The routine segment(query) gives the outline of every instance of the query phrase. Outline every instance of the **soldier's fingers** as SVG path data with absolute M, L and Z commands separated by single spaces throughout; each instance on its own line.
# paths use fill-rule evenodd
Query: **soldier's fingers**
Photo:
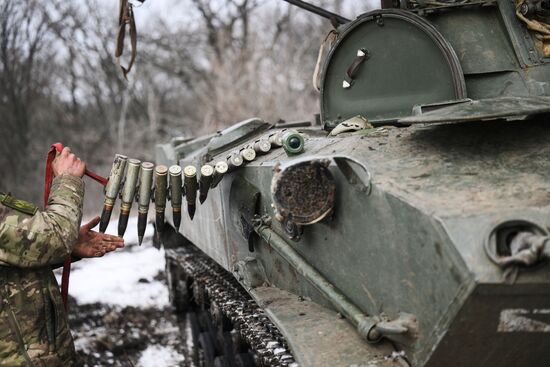
M 81 228 L 87 231 L 88 231 L 95 227 L 100 221 L 100 217 L 98 216 L 95 217 L 87 223 L 82 226 Z
M 93 255 L 96 257 L 101 257 L 105 254 L 103 252 L 99 251 L 98 251 Z
M 119 248 L 123 248 L 124 247 L 124 243 L 108 242 L 103 243 L 109 248 L 115 249 Z
M 64 147 L 62 150 L 61 155 L 63 156 L 67 156 L 71 153 L 71 149 L 68 147 Z
M 119 248 L 124 247 L 117 244 L 110 242 L 98 242 L 92 246 L 92 251 L 97 252 L 108 252 L 113 251 Z
M 106 242 L 110 242 L 123 243 L 124 241 L 124 239 L 120 237 L 112 235 L 104 234 L 102 240 Z
M 79 158 L 77 158 L 77 164 L 82 166 L 86 167 L 86 162 Z
M 108 253 L 113 251 L 117 248 L 114 246 L 107 246 L 104 251 L 106 253 Z
M 118 246 L 118 245 L 111 242 L 102 242 L 101 245 L 96 247 L 98 251 L 109 252 L 113 251 L 122 246 Z

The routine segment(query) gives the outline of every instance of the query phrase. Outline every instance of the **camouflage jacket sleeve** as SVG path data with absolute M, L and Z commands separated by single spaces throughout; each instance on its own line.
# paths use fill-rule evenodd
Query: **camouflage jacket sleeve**
M 84 184 L 82 179 L 68 175 L 60 175 L 54 179 L 47 207 L 44 211 L 38 211 L 32 216 L 11 209 L 6 215 L 0 217 L 0 265 L 5 265 L 21 267 L 38 267 L 61 263 L 72 252 L 72 248 L 77 238 L 82 215 L 82 204 L 84 192 Z

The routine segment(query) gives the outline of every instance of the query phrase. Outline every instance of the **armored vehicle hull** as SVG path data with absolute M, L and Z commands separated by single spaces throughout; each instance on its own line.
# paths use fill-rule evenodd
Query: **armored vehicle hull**
M 315 128 L 299 129 L 305 137 L 304 158 L 285 155 L 284 149 L 275 149 L 225 176 L 199 208 L 193 220 L 183 220 L 180 230 L 184 237 L 236 278 L 268 313 L 286 337 L 297 361 L 302 365 L 336 365 L 367 364 L 375 357 L 401 351 L 413 366 L 546 366 L 549 356 L 550 326 L 547 322 L 550 300 L 550 267 L 544 263 L 518 269 L 513 279 L 506 278 L 507 271 L 490 259 L 490 243 L 503 228 L 545 234 L 550 225 L 550 168 L 548 163 L 550 127 L 544 120 L 528 122 L 493 122 L 399 128 L 375 128 L 328 139 Z M 333 212 L 318 223 L 304 226 L 298 241 L 290 240 L 288 230 L 274 218 L 268 228 L 297 253 L 300 260 L 289 261 L 274 248 L 269 234 L 246 231 L 246 217 L 276 216 L 272 203 L 272 180 L 276 164 L 304 159 L 314 161 L 337 156 L 348 160 L 352 175 L 332 160 L 328 168 L 336 184 Z M 325 280 L 367 315 L 383 315 L 395 320 L 401 311 L 414 315 L 417 323 L 415 333 L 406 333 L 392 340 L 392 345 L 368 344 L 348 324 L 337 330 L 342 322 L 333 303 L 310 277 L 300 259 L 321 273 Z M 180 165 L 196 164 L 203 152 L 181 158 Z M 324 342 L 331 346 L 330 355 L 316 360 Z M 347 343 L 334 343 L 335 332 L 346 333 Z M 316 177 L 304 177 L 298 185 L 313 185 Z M 266 132 L 262 131 L 240 144 L 252 142 Z M 358 343 L 351 354 L 348 343 Z M 332 316 L 331 323 L 319 321 Z
M 181 143 L 178 139 L 157 146 L 157 163 L 206 169 L 197 176 L 201 204 L 195 208 L 195 175 L 187 186 L 187 216 L 176 226 L 169 214 L 167 226 L 157 228 L 166 247 L 172 299 L 180 311 L 198 314 L 210 309 L 214 322 L 202 322 L 199 347 L 207 365 L 396 366 L 442 367 L 475 366 L 494 367 L 547 366 L 550 359 L 550 183 L 549 66 L 540 24 L 547 4 L 500 1 L 389 2 L 402 8 L 374 11 L 341 26 L 320 74 L 321 126 L 304 123 L 271 124 L 259 119 L 246 120 L 217 134 Z

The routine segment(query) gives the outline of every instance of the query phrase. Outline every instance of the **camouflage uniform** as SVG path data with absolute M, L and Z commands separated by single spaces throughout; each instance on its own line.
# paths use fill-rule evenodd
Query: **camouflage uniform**
M 75 355 L 74 346 L 63 307 L 57 282 L 52 271 L 52 265 L 62 264 L 64 260 L 71 252 L 77 238 L 82 214 L 82 202 L 84 191 L 83 179 L 64 174 L 54 178 L 48 205 L 45 211 L 25 210 L 5 200 L 0 205 L 0 283 L 2 295 L 2 303 L 0 307 L 0 366 L 73 366 Z

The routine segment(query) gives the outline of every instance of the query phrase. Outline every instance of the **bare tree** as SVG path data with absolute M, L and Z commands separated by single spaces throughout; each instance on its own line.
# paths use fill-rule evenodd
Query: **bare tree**
M 187 137 L 216 130 L 243 119 L 256 116 L 269 120 L 306 118 L 318 111 L 318 94 L 310 85 L 319 44 L 330 27 L 328 22 L 282 3 L 256 0 L 230 0 L 226 1 L 184 0 L 185 15 L 180 22 L 150 14 L 147 26 L 138 24 L 138 59 L 127 83 L 113 59 L 117 26 L 115 4 L 98 3 L 94 0 L 76 3 L 57 0 L 46 2 L 35 0 L 5 0 L 0 3 L 0 122 L 4 143 L 0 145 L 0 168 L 10 173 L 0 176 L 0 191 L 11 190 L 37 202 L 40 196 L 44 155 L 50 143 L 60 141 L 73 146 L 93 168 L 107 175 L 113 154 L 118 151 L 140 159 L 153 160 L 154 144 L 180 134 Z M 97 203 L 86 207 L 96 209 L 102 193 L 99 188 L 89 184 L 88 199 Z M 175 10 L 181 1 L 173 0 L 172 6 Z M 343 0 L 335 5 L 345 8 Z
M 51 41 L 48 36 L 48 24 L 47 19 L 33 1 L 22 4 L 18 1 L 7 0 L 2 3 L 0 11 L 0 116 L 2 116 L 2 133 L 5 144 L 0 144 L 0 165 L 7 168 L 12 174 L 0 177 L 0 185 L 6 180 L 11 178 L 10 183 L 17 185 L 19 181 L 20 173 L 27 169 L 28 165 L 21 162 L 20 157 L 24 156 L 29 145 L 29 134 L 30 124 L 38 101 L 42 96 L 50 81 L 48 72 L 51 66 L 44 62 L 42 57 Z

